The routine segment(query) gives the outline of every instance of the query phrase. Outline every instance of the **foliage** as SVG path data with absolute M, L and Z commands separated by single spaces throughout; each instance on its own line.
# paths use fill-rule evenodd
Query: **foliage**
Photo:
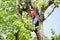
M 29 19 L 31 18 L 28 18 L 28 14 L 25 12 L 23 12 L 24 17 L 23 15 L 24 18 L 21 19 L 21 18 L 18 17 L 17 13 L 17 9 L 16 5 L 15 0 L 7 0 L 3 1 L 5 0 L 0 0 L 1 1 L 0 4 L 0 35 L 1 33 L 0 37 L 1 35 L 0 40 L 15 40 L 15 38 L 14 34 L 17 33 L 18 29 L 19 31 L 19 40 L 25 40 L 23 39 L 27 40 L 35 38 L 30 36 L 32 36 L 31 32 L 24 27 L 24 26 L 29 27 L 31 26 L 32 28 L 32 24 L 30 20 Z M 22 23 L 22 19 L 25 19 L 23 21 Z M 6 36 L 1 36 L 3 34 Z M 4 39 L 4 37 L 5 37 L 5 38 Z
M 51 40 L 60 40 L 60 34 L 56 35 L 55 32 L 55 31 L 52 27 L 51 29 L 51 34 L 52 32 Z

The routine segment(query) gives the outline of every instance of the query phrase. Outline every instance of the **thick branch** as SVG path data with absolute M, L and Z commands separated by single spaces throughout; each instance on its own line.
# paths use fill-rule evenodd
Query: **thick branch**
M 20 39 L 18 38 L 18 34 L 19 30 L 18 29 L 17 33 L 14 34 L 14 35 L 16 39 L 16 40 Z
M 42 5 L 41 10 L 40 10 L 42 12 L 38 13 L 38 11 L 36 11 L 38 13 L 38 15 L 40 15 L 40 17 L 42 19 L 42 23 L 46 19 L 44 18 L 44 13 L 45 11 L 49 6 L 54 3 L 54 0 L 50 0 L 48 1 L 48 4 L 46 8 L 44 8 L 44 6 Z M 35 8 L 36 10 L 38 10 Z M 43 12 L 43 13 L 42 13 Z M 52 12 L 51 12 L 52 13 Z
M 16 4 L 19 5 L 19 1 L 17 0 L 16 0 Z
M 46 10 L 50 5 L 54 3 L 54 0 L 49 0 L 48 3 L 48 7 L 47 5 Z
M 54 0 L 49 0 L 48 2 L 48 6 L 54 3 Z
M 22 11 L 26 11 L 27 9 L 23 7 L 21 3 L 20 4 L 18 0 L 16 0 L 16 5 L 18 9 L 19 14 L 22 16 Z

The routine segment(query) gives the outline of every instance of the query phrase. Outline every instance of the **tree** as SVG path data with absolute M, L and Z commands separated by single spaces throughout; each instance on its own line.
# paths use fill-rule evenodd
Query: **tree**
M 51 15 L 55 8 L 58 7 L 58 2 L 54 2 L 54 0 L 49 0 L 48 3 L 48 4 L 45 2 L 41 2 L 41 4 L 38 5 L 40 8 L 39 11 L 40 11 L 39 15 L 40 13 L 40 17 L 42 20 L 42 22 L 39 23 L 40 25 L 39 24 L 40 28 L 39 26 L 40 30 L 35 30 L 36 35 L 38 40 L 45 40 L 43 32 L 43 21 L 45 20 L 46 20 L 47 17 Z M 52 4 L 54 3 L 54 5 L 55 5 L 53 9 L 45 19 L 44 14 L 44 13 L 47 8 Z M 35 6 L 36 5 L 36 1 L 34 1 L 34 5 L 35 4 L 34 7 L 34 9 L 37 10 L 36 8 L 38 6 Z M 17 1 L 17 3 L 20 3 L 18 1 L 18 0 Z M 39 5 L 40 5 L 42 6 L 40 7 Z M 37 11 L 35 12 L 39 13 Z M 16 4 L 18 5 L 20 4 L 18 4 Z
M 43 2 L 43 1 L 40 2 L 38 0 L 35 1 L 34 0 L 31 0 L 31 4 L 32 4 L 34 10 L 35 9 L 35 11 L 39 14 L 38 16 L 43 20 L 39 23 L 39 26 L 35 28 L 34 25 L 32 25 L 32 22 L 30 21 L 31 20 L 31 18 L 26 11 L 22 10 L 22 8 L 25 8 L 26 7 L 26 4 L 25 3 L 24 0 L 17 0 L 15 1 L 15 0 L 0 0 L 1 2 L 0 2 L 0 17 L 1 19 L 0 19 L 0 27 L 1 27 L 1 31 L 0 32 L 1 32 L 1 35 L 3 33 L 3 34 L 6 34 L 7 36 L 6 38 L 7 40 L 15 40 L 16 39 L 16 40 L 29 40 L 29 39 L 35 40 L 36 39 L 36 37 L 34 37 L 33 38 L 31 37 L 31 31 L 34 31 L 36 33 L 36 36 L 37 36 L 37 40 L 45 40 L 45 37 L 43 33 L 43 22 L 44 22 L 44 20 L 46 20 L 52 13 L 56 7 L 58 7 L 58 2 L 56 0 L 50 0 L 48 2 Z M 53 5 L 54 8 L 53 8 L 53 10 L 49 13 L 49 15 L 45 18 L 44 13 L 48 7 L 52 4 L 55 4 Z M 23 13 L 22 16 L 19 13 Z M 40 13 L 42 13 L 41 15 Z M 21 3 L 23 3 L 21 4 Z M 34 5 L 34 4 L 36 4 Z M 36 7 L 35 6 L 36 5 Z M 39 10 L 37 11 L 37 10 Z M 17 15 L 19 15 L 17 16 Z M 20 16 L 18 17 L 18 16 Z M 41 28 L 39 29 L 39 28 Z M 38 29 L 36 30 L 36 29 Z M 11 38 L 11 37 L 13 37 Z M 16 5 L 17 4 L 17 5 Z M 37 7 L 37 8 L 36 7 Z M 13 39 L 12 39 L 13 38 Z

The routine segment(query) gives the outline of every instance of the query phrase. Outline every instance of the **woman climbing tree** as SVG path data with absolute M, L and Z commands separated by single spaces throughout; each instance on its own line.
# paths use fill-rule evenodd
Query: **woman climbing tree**
M 41 21 L 41 17 L 40 19 L 38 15 L 37 15 L 35 10 L 31 9 L 28 10 L 31 17 L 32 17 L 32 22 L 34 26 L 35 24 L 35 28 L 37 26 L 39 26 L 39 22 Z
M 40 20 L 41 22 L 41 17 L 40 19 L 36 12 L 36 9 L 35 11 L 31 4 L 31 0 L 27 0 L 25 1 L 27 5 L 27 10 L 29 11 L 27 11 L 30 15 L 32 18 L 32 24 L 36 26 L 35 27 L 39 25 Z

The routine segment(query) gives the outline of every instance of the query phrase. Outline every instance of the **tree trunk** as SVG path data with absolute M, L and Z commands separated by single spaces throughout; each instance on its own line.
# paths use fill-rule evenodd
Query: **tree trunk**
M 20 40 L 18 38 L 18 32 L 20 31 L 17 31 L 17 33 L 15 35 L 16 40 Z
M 43 27 L 43 22 L 40 22 L 39 25 L 40 30 L 35 30 L 36 36 L 37 36 L 37 40 L 45 40 L 44 36 Z

